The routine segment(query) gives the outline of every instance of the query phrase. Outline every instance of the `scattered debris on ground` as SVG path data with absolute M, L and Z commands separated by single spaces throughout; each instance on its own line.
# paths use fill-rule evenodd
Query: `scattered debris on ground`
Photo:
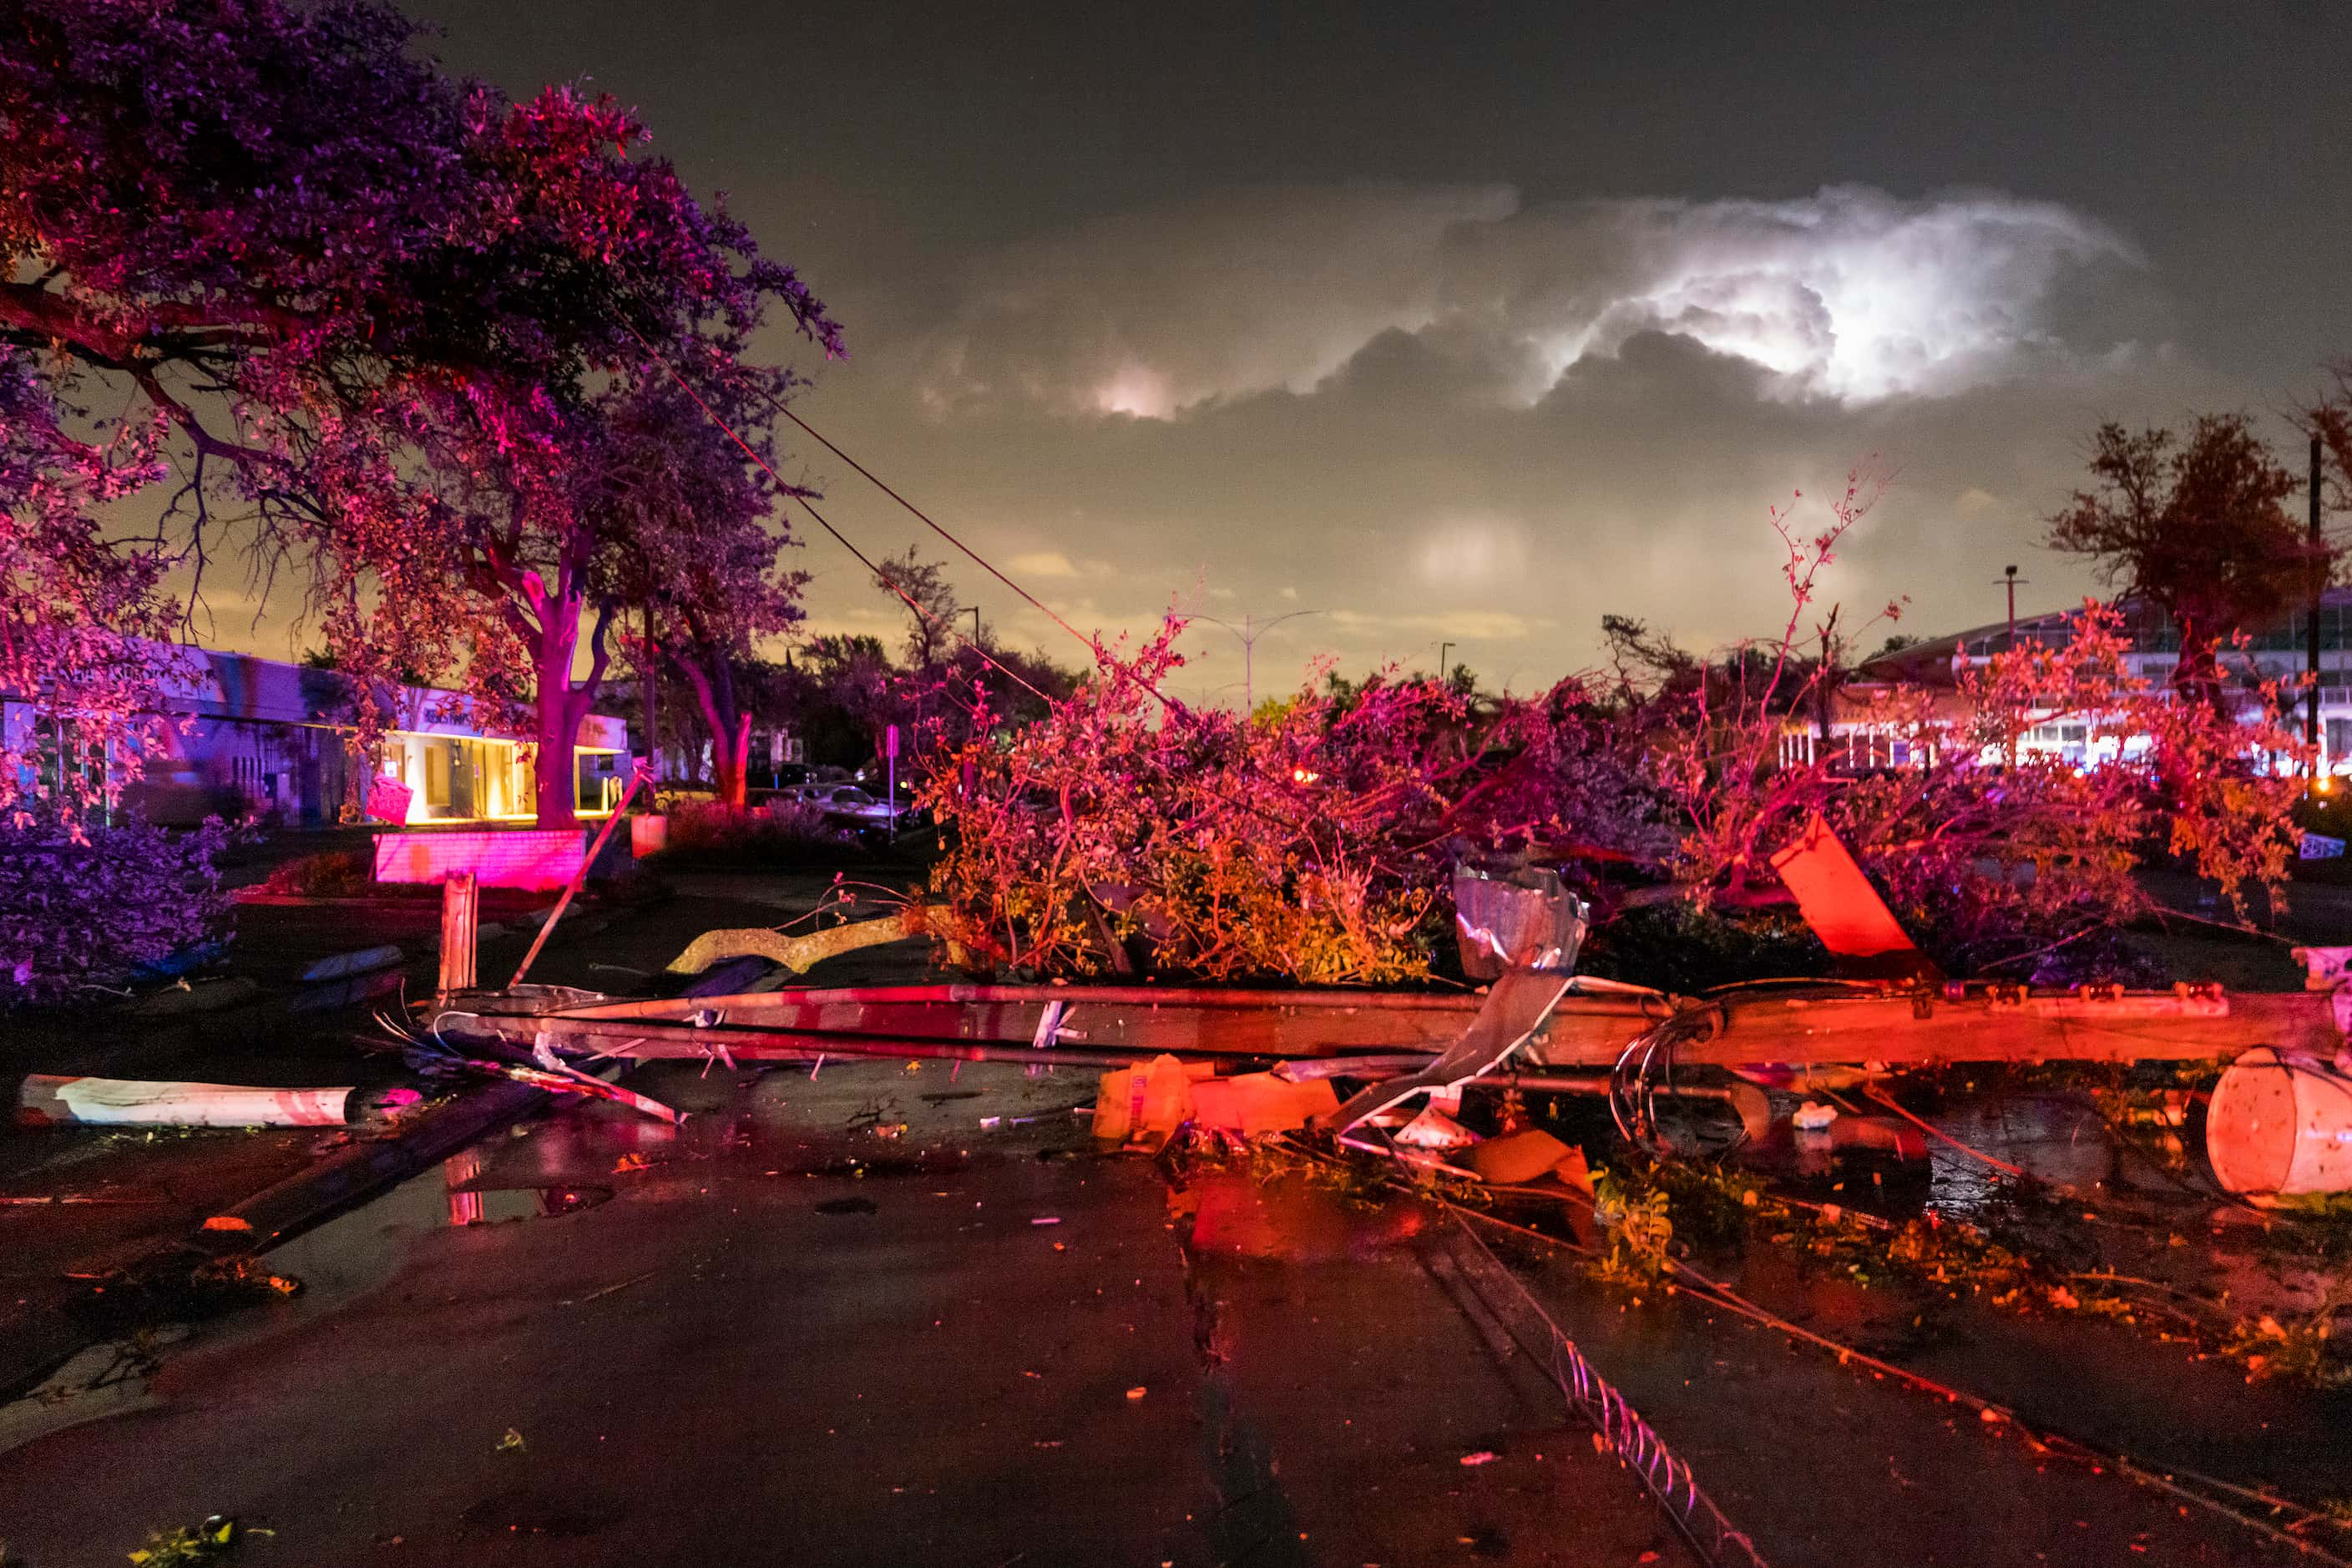
M 187 1568 L 232 1561 L 242 1540 L 274 1533 L 267 1530 L 242 1528 L 232 1519 L 214 1515 L 195 1527 L 177 1527 L 168 1531 L 150 1531 L 146 1546 L 127 1552 L 128 1561 L 139 1568 Z

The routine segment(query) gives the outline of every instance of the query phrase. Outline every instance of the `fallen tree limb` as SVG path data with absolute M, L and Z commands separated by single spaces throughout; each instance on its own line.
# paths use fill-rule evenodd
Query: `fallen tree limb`
M 789 937 L 771 928 L 728 928 L 710 931 L 697 938 L 667 967 L 670 973 L 697 974 L 725 960 L 745 957 L 766 958 L 796 973 L 804 973 L 820 961 L 856 950 L 928 933 L 929 926 L 919 905 L 899 915 L 835 926 L 806 935 Z

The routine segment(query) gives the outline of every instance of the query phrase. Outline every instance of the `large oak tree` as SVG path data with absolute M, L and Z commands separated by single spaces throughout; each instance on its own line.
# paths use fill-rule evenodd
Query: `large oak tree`
M 391 8 L 361 3 L 296 7 L 268 0 L 18 0 L 0 43 L 0 379 L 37 400 L 5 499 L 18 532 L 31 513 L 79 542 L 81 619 L 118 639 L 171 617 L 159 567 L 209 557 L 236 528 L 264 566 L 308 571 L 335 649 L 363 695 L 394 670 L 467 671 L 487 690 L 529 694 L 541 758 L 542 822 L 572 821 L 569 750 L 584 699 L 572 673 L 583 616 L 591 619 L 588 696 L 601 669 L 600 558 L 626 511 L 604 503 L 593 477 L 617 448 L 607 418 L 668 368 L 714 389 L 739 380 L 749 342 L 772 307 L 833 354 L 839 330 L 790 268 L 763 259 L 740 223 L 695 199 L 667 163 L 641 155 L 644 130 L 617 106 L 555 88 L 523 104 L 448 75 L 413 49 L 416 27 Z M 168 427 L 184 474 L 150 535 L 107 534 L 97 510 L 162 470 L 136 444 L 156 421 Z M 20 637 L 26 689 L 46 690 L 44 641 Z M 23 549 L 0 554 L 12 600 L 29 584 Z

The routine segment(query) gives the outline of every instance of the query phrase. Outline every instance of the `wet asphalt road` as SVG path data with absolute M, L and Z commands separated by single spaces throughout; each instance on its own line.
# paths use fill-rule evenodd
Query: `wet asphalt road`
M 0 1453 L 0 1539 L 30 1568 L 115 1563 L 152 1529 L 223 1512 L 268 1530 L 238 1561 L 255 1563 L 1321 1564 L 1680 1563 L 1696 1561 L 1465 1279 L 1452 1221 L 1412 1202 L 1364 1206 L 1305 1181 L 1196 1175 L 1179 1205 L 1150 1162 L 1097 1155 L 1069 1107 L 1092 1098 L 1091 1075 L 1025 1078 L 1017 1068 L 838 1064 L 732 1076 L 665 1064 L 634 1080 L 695 1113 L 680 1133 L 604 1107 L 564 1110 L 278 1250 L 272 1262 L 310 1288 L 170 1349 L 144 1397 L 43 1409 L 42 1423 L 94 1415 Z M 1538 1255 L 1510 1258 L 1543 1304 L 1626 1391 L 1772 1563 L 2252 1563 L 2287 1560 L 2248 1534 L 2115 1477 L 2053 1459 L 1946 1406 L 1675 1300 L 1630 1309 Z M 982 1115 L 1038 1120 L 983 1132 Z
M 1470 1273 L 1453 1221 L 1416 1203 L 1363 1205 L 1308 1182 L 1194 1173 L 1178 1199 L 1150 1163 L 1097 1155 L 1070 1107 L 1092 1100 L 1092 1074 L 1025 1078 L 1017 1068 L 842 1064 L 734 1075 L 663 1064 L 632 1080 L 694 1113 L 677 1134 L 609 1107 L 564 1108 L 273 1253 L 309 1289 L 162 1343 L 155 1375 L 96 1394 L 0 1407 L 0 1537 L 11 1565 L 116 1564 L 152 1531 L 224 1512 L 263 1529 L 236 1561 L 255 1564 L 1151 1564 L 1678 1563 L 1696 1560 L 1626 1470 L 1595 1444 Z M 1628 1303 L 1537 1247 L 1498 1247 L 1541 1304 L 1621 1386 L 1771 1563 L 2254 1563 L 2300 1558 L 2113 1473 L 2038 1453 L 2011 1433 L 1681 1299 Z M 1956 1312 L 1921 1325 L 1885 1295 L 1775 1282 L 1760 1259 L 1743 1283 L 1811 1325 L 2142 1455 L 2352 1496 L 2341 1400 L 2242 1385 L 2234 1371 L 2109 1325 Z M 551 952 L 546 978 L 619 988 L 709 925 L 782 918 L 715 882 Z M 174 1202 L 196 1213 L 249 1162 L 300 1158 L 299 1140 L 235 1145 L 221 1133 L 174 1163 Z M 319 1070 L 341 1019 L 291 1052 L 268 1029 L 252 1033 L 235 1077 L 297 1081 Z M 881 949 L 846 960 L 829 984 L 898 978 L 911 952 Z M 789 910 L 818 894 L 822 881 L 763 893 Z M 87 1163 L 72 1154 L 22 1168 L 26 1182 Z M 1038 1120 L 983 1131 L 983 1115 Z
M 1463 1561 L 1633 1563 L 1675 1551 L 1658 1518 L 1542 1386 L 1496 1357 L 1410 1257 L 1333 1226 L 1331 1255 L 1290 1261 L 1187 1256 L 1151 1164 L 1091 1155 L 1066 1110 L 1093 1086 L 1015 1069 L 856 1066 L 734 1082 L 675 1068 L 641 1076 L 702 1113 L 677 1137 L 598 1109 L 563 1113 L 487 1151 L 477 1175 L 488 1222 L 452 1228 L 446 1177 L 427 1178 L 275 1254 L 312 1289 L 168 1360 L 145 1406 L 43 1436 L 0 1458 L 0 1512 L 12 1550 L 35 1568 L 119 1562 L 149 1527 L 225 1512 L 278 1532 L 248 1549 L 251 1563 L 1350 1563 Z M 532 1217 L 551 1187 L 595 1203 L 557 1217 Z M 982 1134 L 981 1114 L 1045 1116 L 1010 1133 Z M 874 1115 L 911 1124 L 898 1139 L 846 1128 Z

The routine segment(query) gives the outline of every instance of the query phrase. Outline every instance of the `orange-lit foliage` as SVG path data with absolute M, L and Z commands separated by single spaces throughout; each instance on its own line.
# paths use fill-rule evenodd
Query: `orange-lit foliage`
M 944 755 L 923 795 L 950 830 L 950 847 L 932 876 L 954 949 L 970 966 L 1085 974 L 1135 967 L 1213 979 L 1284 978 L 1323 984 L 1390 982 L 1423 975 L 1451 913 L 1443 892 L 1445 868 L 1461 849 L 1506 850 L 1570 829 L 1640 834 L 1646 805 L 1597 734 L 1601 721 L 1574 681 L 1534 700 L 1475 698 L 1433 681 L 1379 678 L 1342 694 L 1307 692 L 1251 718 L 1163 706 L 1152 692 L 1181 661 L 1174 645 L 1182 623 L 1173 620 L 1130 660 L 1104 659 L 1101 675 L 1040 721 L 1003 739 L 982 737 Z
M 945 751 L 925 796 L 949 831 L 950 848 L 932 877 L 953 951 L 971 967 L 1078 974 L 1141 968 L 1207 978 L 1370 984 L 1425 975 L 1447 925 L 1446 870 L 1462 857 L 1570 843 L 1653 865 L 1700 910 L 1733 916 L 1779 889 L 1769 861 L 1818 811 L 1834 826 L 1914 935 L 1951 972 L 2031 974 L 2046 953 L 2119 924 L 2146 907 L 2135 871 L 2150 850 L 2178 854 L 2242 904 L 2245 885 L 2280 880 L 2297 839 L 2287 816 L 2300 750 L 2278 718 L 2286 695 L 2273 682 L 2231 692 L 2229 701 L 2181 700 L 2131 676 L 2120 616 L 2088 603 L 2063 644 L 2028 644 L 1964 675 L 1957 689 L 1893 688 L 1872 699 L 1882 738 L 1906 742 L 1904 763 L 1868 771 L 1784 755 L 1783 738 L 1811 721 L 1838 660 L 1803 653 L 1799 627 L 1842 538 L 1867 510 L 1877 486 L 1859 471 L 1811 537 L 1776 512 L 1792 608 L 1779 637 L 1702 660 L 1661 643 L 1634 623 L 1612 623 L 1617 669 L 1566 680 L 1538 700 L 1476 698 L 1440 683 L 1380 678 L 1265 705 L 1252 719 L 1162 705 L 1151 692 L 1178 664 L 1177 623 L 1032 726 Z M 2121 751 L 2120 759 L 2084 766 L 2024 743 L 2037 725 L 2081 725 L 2090 754 Z M 1834 610 L 1805 639 L 1835 655 Z

